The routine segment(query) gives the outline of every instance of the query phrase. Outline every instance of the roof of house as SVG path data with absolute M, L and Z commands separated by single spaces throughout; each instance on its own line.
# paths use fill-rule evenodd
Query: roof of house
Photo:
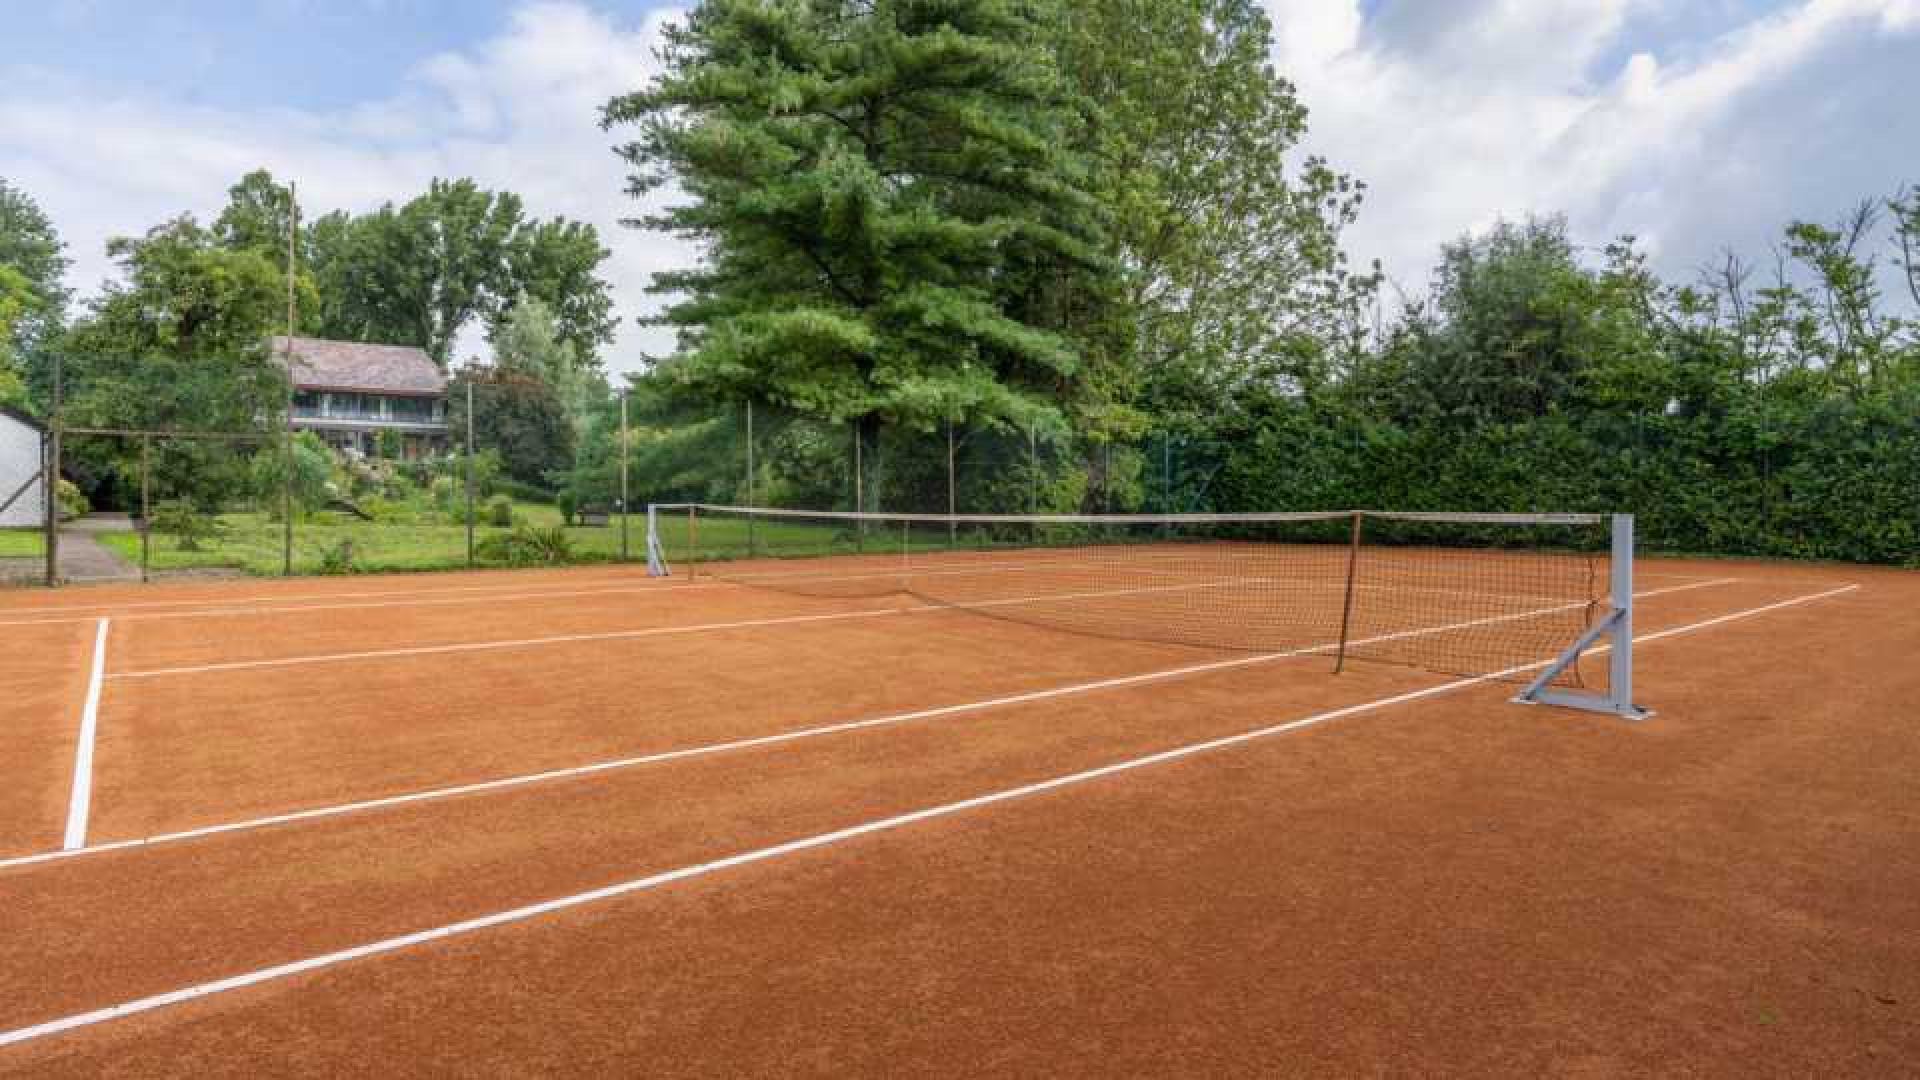
M 296 388 L 342 390 L 408 395 L 437 395 L 445 392 L 447 379 L 424 350 L 416 347 L 384 345 L 294 337 L 291 346 L 292 376 Z M 287 337 L 275 336 L 271 343 L 275 358 L 287 356 Z
M 0 403 L 0 414 L 12 418 L 34 430 L 44 432 L 46 427 L 43 421 L 22 410 Z

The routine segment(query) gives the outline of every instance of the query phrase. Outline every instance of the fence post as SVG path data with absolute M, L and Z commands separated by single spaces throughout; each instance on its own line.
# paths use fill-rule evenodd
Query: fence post
M 465 478 L 466 528 L 466 563 L 470 570 L 475 564 L 475 449 L 474 422 L 474 394 L 473 379 L 470 371 L 465 387 L 466 405 L 466 459 Z
M 144 434 L 141 438 L 142 461 L 141 474 L 141 511 L 140 530 L 141 552 L 141 581 L 146 584 L 150 578 L 150 554 L 151 508 L 150 503 L 151 437 Z
M 62 446 L 63 378 L 63 355 L 56 351 L 53 360 L 53 399 L 45 457 L 46 468 L 42 492 L 45 512 L 45 575 L 47 587 L 58 586 L 59 507 L 58 500 Z
M 298 210 L 296 187 L 290 182 L 288 187 L 289 209 L 286 256 L 287 310 L 285 365 L 287 384 L 285 403 L 285 425 L 283 435 L 283 474 L 281 506 L 283 515 L 283 576 L 291 577 L 293 570 L 293 526 L 291 489 L 293 461 L 294 379 L 293 364 L 293 341 L 296 323 L 295 263 Z
M 620 467 L 620 555 L 622 562 L 628 561 L 629 557 L 629 445 L 629 390 L 623 389 L 620 395 L 620 429 L 619 433 L 620 451 L 619 463 Z
M 754 411 L 752 402 L 749 398 L 745 405 L 746 470 L 746 506 L 756 508 L 755 476 L 756 468 L 754 434 Z M 747 542 L 749 558 L 756 555 L 756 522 L 754 516 L 749 515 L 747 522 Z
M 947 423 L 947 511 L 950 518 L 957 514 L 956 444 L 953 419 L 949 416 Z M 957 521 L 949 520 L 949 549 L 957 549 Z

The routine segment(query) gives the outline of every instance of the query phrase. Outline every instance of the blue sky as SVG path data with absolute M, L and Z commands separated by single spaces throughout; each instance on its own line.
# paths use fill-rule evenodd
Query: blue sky
M 1439 243 L 1502 218 L 1564 212 L 1577 239 L 1593 248 L 1626 231 L 1639 235 L 1661 271 L 1683 280 L 1730 246 L 1761 262 L 1788 219 L 1832 220 L 1852 203 L 1920 180 L 1920 110 L 1913 109 L 1913 71 L 1920 70 L 1920 0 L 1262 0 L 1276 21 L 1275 65 L 1296 82 L 1313 115 L 1308 147 L 1369 184 L 1369 199 L 1347 245 L 1358 262 L 1379 258 L 1402 289 L 1420 292 Z M 629 322 L 657 302 L 644 291 L 651 274 L 692 258 L 673 242 L 616 225 L 641 209 L 620 193 L 623 174 L 594 118 L 600 103 L 649 79 L 660 28 L 675 8 L 634 0 L 56 0 L 8 5 L 0 65 L 0 175 L 34 195 L 55 219 L 75 261 L 71 284 L 84 296 L 113 271 L 103 245 L 181 212 L 216 213 L 229 183 L 256 166 L 297 182 L 309 213 L 409 198 L 435 176 L 466 176 L 525 195 L 531 212 L 593 221 L 614 253 L 605 270 L 628 325 L 608 360 L 623 369 L 670 342 Z
M 500 32 L 517 3 L 506 0 L 335 0 L 56 0 L 43 6 L 20 4 L 7 11 L 8 54 L 48 70 L 80 76 L 102 91 L 149 94 L 189 103 L 269 103 L 301 109 L 332 110 L 395 93 L 420 59 L 442 52 L 459 50 Z M 622 0 L 591 5 L 616 19 L 631 21 L 662 4 Z

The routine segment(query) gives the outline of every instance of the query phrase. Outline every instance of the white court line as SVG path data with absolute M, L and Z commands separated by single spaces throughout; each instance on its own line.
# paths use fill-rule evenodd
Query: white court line
M 64 836 L 64 848 L 68 850 L 85 848 L 90 812 L 93 772 L 93 764 L 110 620 L 103 617 L 98 620 L 90 666 L 90 673 L 79 728 L 68 816 Z
M 642 594 L 655 591 L 665 596 L 691 588 L 713 588 L 709 585 L 635 584 L 630 577 L 597 589 L 566 588 L 480 596 L 438 596 L 434 594 L 470 591 L 465 589 L 421 590 L 409 594 L 396 592 L 389 595 L 413 595 L 419 599 L 372 601 L 360 603 L 329 603 L 337 597 L 325 596 L 290 598 L 283 606 L 270 606 L 243 598 L 223 602 L 242 606 L 212 607 L 213 601 L 159 602 L 152 606 L 179 606 L 204 605 L 198 610 L 128 613 L 123 609 L 140 605 L 103 605 L 94 610 L 111 612 L 120 622 L 204 618 L 220 618 L 305 612 L 484 603 L 506 601 Z M 51 625 L 90 621 L 96 614 L 0 620 L 0 627 Z M 370 593 L 372 597 L 390 594 Z
M 831 735 L 1170 680 L 1324 653 L 1338 647 L 1335 642 L 1289 650 L 1185 666 L 1019 693 L 1002 697 L 928 708 L 667 751 L 292 812 L 68 850 L 0 859 L 0 870 L 257 829 L 629 769 L 642 766 L 805 740 Z M 1395 632 L 1349 642 L 1354 647 L 1458 630 L 1536 614 L 1498 616 L 1438 627 Z M 1636 600 L 1707 587 L 1720 582 L 1703 582 L 1636 593 Z
M 17 609 L 23 612 L 36 611 L 46 613 L 106 613 L 112 615 L 131 609 L 162 607 L 182 607 L 211 604 L 270 603 L 277 601 L 319 600 L 395 596 L 414 596 L 482 591 L 529 590 L 534 584 L 525 580 L 485 585 L 452 585 L 436 587 L 321 593 L 307 595 L 272 593 L 199 599 L 158 600 L 60 605 Z M 614 577 L 560 582 L 565 587 L 572 588 L 587 584 L 617 584 L 650 579 L 644 572 L 644 567 L 636 563 L 633 572 Z M 406 575 L 430 582 L 436 575 L 430 571 Z M 496 573 L 517 574 L 525 571 L 502 570 Z M 318 580 L 310 576 L 300 580 L 307 582 Z M 464 569 L 446 573 L 467 573 Z
M 854 825 L 565 896 L 136 999 L 0 1033 L 0 1046 L 7 1046 L 362 959 L 588 905 L 743 866 L 771 860 L 921 823 L 1287 734 L 1334 721 L 1456 691 L 1534 670 L 1552 661 L 1544 660 L 1481 676 L 1461 679 L 1398 695 L 1326 711 L 1258 729 L 1186 745 L 1044 780 Z M 1635 643 L 1657 640 L 1854 591 L 1860 586 L 1850 585 L 1635 638 Z

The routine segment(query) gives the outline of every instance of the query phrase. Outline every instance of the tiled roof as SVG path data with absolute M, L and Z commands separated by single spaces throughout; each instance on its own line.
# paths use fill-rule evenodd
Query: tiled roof
M 393 346 L 297 337 L 292 339 L 292 374 L 296 388 L 343 390 L 396 394 L 435 395 L 444 394 L 447 380 L 424 349 L 408 346 Z M 278 335 L 271 340 L 272 353 L 277 360 L 287 356 L 287 338 Z

